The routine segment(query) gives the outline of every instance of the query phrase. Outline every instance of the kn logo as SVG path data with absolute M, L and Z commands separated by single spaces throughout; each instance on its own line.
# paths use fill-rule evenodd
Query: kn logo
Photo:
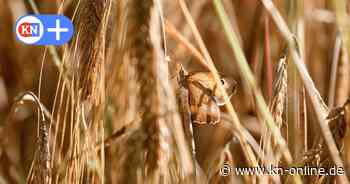
M 24 43 L 29 44 L 33 44 L 37 42 L 42 38 L 44 30 L 42 22 L 37 17 L 33 16 L 25 16 L 18 20 L 16 26 L 16 33 L 18 40 L 22 41 Z
M 18 40 L 26 44 L 33 45 L 61 45 L 67 43 L 72 37 L 74 32 L 74 28 L 71 20 L 66 17 L 62 15 L 26 15 L 19 18 L 16 23 L 15 29 L 17 40 Z
M 39 33 L 40 23 L 29 23 L 25 22 L 21 24 L 18 29 L 19 29 L 19 34 L 24 37 L 36 37 L 40 36 Z

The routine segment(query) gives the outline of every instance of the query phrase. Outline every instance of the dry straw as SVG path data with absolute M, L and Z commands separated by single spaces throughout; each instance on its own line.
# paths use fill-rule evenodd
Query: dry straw
M 271 0 L 262 0 L 256 4 L 258 12 L 253 18 L 253 25 L 259 23 L 259 29 L 246 32 L 237 30 L 246 30 L 246 19 L 236 21 L 234 2 L 218 0 L 189 2 L 184 0 L 168 1 L 163 15 L 162 0 L 130 0 L 126 1 L 110 0 L 67 0 L 50 6 L 73 19 L 76 31 L 72 41 L 62 47 L 47 46 L 55 69 L 59 73 L 56 91 L 51 110 L 46 109 L 39 99 L 52 100 L 43 93 L 45 70 L 49 65 L 42 63 L 39 86 L 39 98 L 30 92 L 22 94 L 16 99 L 7 120 L 14 121 L 13 115 L 17 107 L 25 101 L 33 102 L 38 109 L 38 140 L 33 161 L 27 177 L 27 183 L 187 183 L 218 182 L 231 183 L 241 180 L 245 183 L 273 183 L 290 182 L 287 176 L 238 176 L 220 177 L 220 167 L 226 162 L 233 167 L 267 165 L 271 164 L 291 166 L 302 164 L 314 164 L 325 167 L 335 166 L 340 167 L 349 166 L 350 150 L 348 125 L 350 120 L 350 103 L 348 97 L 350 92 L 349 33 L 345 0 L 333 1 L 335 15 L 327 14 L 332 20 L 328 24 L 335 25 L 339 33 L 336 38 L 327 107 L 311 78 L 304 63 L 305 56 L 314 55 L 303 43 L 305 39 L 303 13 L 306 9 L 299 7 L 301 1 L 290 2 L 288 12 L 297 27 L 295 37 Z M 185 71 L 171 66 L 172 62 L 185 64 L 190 55 L 214 77 L 214 88 L 224 96 L 226 111 L 221 112 L 219 107 L 206 111 L 216 115 L 199 122 L 206 122 L 214 117 L 216 125 L 192 125 L 196 115 L 191 108 Z M 248 88 L 244 92 L 252 93 L 251 98 L 256 104 L 256 109 L 238 106 L 241 99 L 236 100 L 237 109 L 233 108 L 213 60 L 230 58 L 226 49 L 231 49 L 240 79 Z M 257 70 L 264 69 L 259 62 L 259 53 L 264 51 L 267 71 L 265 78 L 256 79 L 250 69 L 242 46 L 249 35 L 254 35 L 249 42 L 253 68 Z M 273 20 L 287 45 L 292 63 L 286 69 L 286 57 L 274 62 L 276 44 L 274 38 L 280 39 L 269 24 Z M 334 177 L 314 176 L 293 176 L 294 183 L 309 182 L 325 183 Z M 313 126 L 313 112 L 306 118 L 306 101 L 311 103 L 323 134 L 310 132 L 307 128 Z M 222 44 L 218 53 L 211 45 L 207 47 L 203 40 L 210 42 L 214 31 L 217 40 L 227 40 L 228 45 Z M 179 73 L 180 88 L 174 90 L 169 72 Z M 215 12 L 223 28 L 224 36 L 217 34 L 223 30 L 219 30 L 213 16 L 203 16 Z M 269 104 L 264 100 L 259 83 L 265 83 Z M 292 128 L 287 130 L 288 143 L 282 135 L 285 131 L 280 127 L 286 122 Z M 33 0 L 27 1 L 37 15 L 44 5 L 37 7 Z M 210 126 L 216 133 L 200 133 L 202 126 Z M 298 161 L 302 145 L 307 152 L 302 163 Z M 0 147 L 1 159 L 8 157 L 6 147 Z M 345 175 L 336 178 L 338 183 L 349 183 Z M 259 50 L 261 40 L 256 38 L 264 34 L 264 50 Z M 275 79 L 272 84 L 272 67 L 277 61 Z M 174 56 L 181 61 L 169 61 L 169 55 Z M 307 144 L 310 140 L 316 144 L 310 150 Z M 3 175 L 3 168 L 11 168 L 0 165 L 0 171 Z M 305 140 L 304 145 L 299 144 L 302 136 Z M 288 73 L 288 88 L 293 90 L 287 92 L 287 69 Z M 225 67 L 233 63 L 226 62 L 221 65 Z M 287 94 L 290 106 L 286 109 Z M 203 39 L 196 25 L 202 29 Z M 264 145 L 257 144 L 259 137 Z M 269 14 L 262 14 L 264 7 Z M 205 28 L 210 21 L 210 29 Z M 257 71 L 256 76 L 263 74 Z
M 335 164 L 339 167 L 345 168 L 344 167 L 343 163 L 340 157 L 339 151 L 337 148 L 331 132 L 328 126 L 328 122 L 326 119 L 328 113 L 328 109 L 316 88 L 305 66 L 300 54 L 301 52 L 297 41 L 295 36 L 291 33 L 282 17 L 271 0 L 262 0 L 262 2 L 265 7 L 271 15 L 283 37 L 287 43 L 291 53 L 292 58 L 298 70 L 299 74 L 308 93 L 315 111 L 325 140 L 330 151 L 330 154 Z M 343 174 L 338 176 L 344 183 L 348 183 L 348 179 Z
M 214 63 L 204 43 L 194 22 L 184 1 L 182 0 L 178 0 L 178 2 L 185 17 L 187 22 L 191 28 L 193 34 L 196 41 L 199 46 L 200 50 L 204 56 L 207 62 L 208 66 L 208 68 L 213 75 L 216 83 L 218 84 L 218 89 L 222 94 L 224 99 L 229 102 L 229 98 L 225 90 L 221 84 L 220 77 L 217 70 L 214 65 Z M 242 132 L 243 132 L 243 128 L 238 118 L 237 114 L 233 108 L 231 103 L 226 103 L 225 106 L 227 108 L 228 112 L 232 118 L 235 129 L 237 129 L 237 133 L 244 153 L 251 166 L 256 166 L 258 165 L 257 160 L 250 146 L 245 143 L 247 143 L 246 138 Z
M 121 83 L 115 84 L 121 87 L 125 86 L 127 90 L 130 87 L 135 86 L 136 91 L 132 91 L 124 97 L 130 100 L 128 105 L 133 108 L 120 109 L 125 112 L 119 115 L 120 120 L 128 117 L 122 117 L 131 113 L 130 118 L 136 118 L 135 124 L 138 124 L 135 129 L 131 131 L 116 145 L 117 149 L 117 167 L 123 171 L 115 175 L 115 181 L 120 183 L 127 182 L 133 183 L 142 181 L 150 183 L 166 183 L 186 181 L 191 181 L 189 177 L 193 172 L 193 168 L 189 152 L 185 142 L 181 123 L 177 111 L 175 97 L 167 80 L 168 76 L 168 66 L 164 59 L 164 54 L 161 47 L 159 13 L 155 1 L 133 0 L 124 5 L 128 10 L 118 24 L 126 31 L 112 33 L 124 35 L 123 37 L 115 36 L 118 42 L 122 44 L 114 49 L 123 52 L 122 57 L 124 61 L 118 61 L 117 70 L 121 71 L 125 71 L 119 79 Z M 124 151 L 123 145 L 133 145 Z M 141 98 L 133 99 L 133 95 Z M 169 133 L 169 127 L 172 131 L 172 134 Z
M 10 117 L 14 114 L 19 105 L 24 103 L 24 102 L 28 101 L 32 103 L 37 107 L 38 113 L 38 136 L 37 134 L 38 143 L 36 155 L 27 179 L 27 183 L 34 183 L 43 184 L 50 183 L 52 179 L 51 171 L 52 167 L 50 163 L 51 159 L 50 147 L 49 142 L 50 136 L 49 127 L 49 123 L 48 119 L 52 117 L 47 113 L 47 109 L 43 105 L 35 94 L 31 92 L 26 92 L 18 96 L 17 96 L 10 112 L 8 121 L 12 120 Z

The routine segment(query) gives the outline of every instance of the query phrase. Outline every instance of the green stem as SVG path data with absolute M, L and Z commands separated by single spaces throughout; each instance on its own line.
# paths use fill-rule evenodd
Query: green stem
M 220 0 L 214 0 L 214 5 L 218 14 L 220 20 L 224 29 L 225 34 L 236 58 L 237 63 L 242 76 L 247 82 L 253 91 L 259 111 L 267 124 L 281 149 L 286 160 L 290 165 L 293 161 L 289 151 L 287 145 L 278 128 L 274 122 L 273 118 L 263 97 L 257 84 L 253 74 L 250 69 L 246 59 L 242 50 L 239 44 L 239 42 L 235 32 L 233 30 L 227 15 L 226 14 L 223 6 Z M 301 183 L 300 177 L 294 177 L 296 183 Z

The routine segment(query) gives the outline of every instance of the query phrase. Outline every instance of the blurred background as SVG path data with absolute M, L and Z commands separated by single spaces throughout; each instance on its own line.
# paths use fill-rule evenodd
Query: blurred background
M 42 104 L 56 121 L 76 122 L 81 121 L 74 113 L 64 113 L 75 108 L 72 101 L 68 100 L 69 96 L 62 88 L 63 81 L 60 70 L 54 62 L 50 49 L 43 46 L 25 45 L 17 41 L 13 29 L 16 19 L 23 15 L 34 12 L 29 0 L 0 0 L 0 183 L 20 183 L 27 182 L 37 149 L 38 116 L 36 106 L 31 103 L 16 104 L 16 97 L 29 90 L 39 97 Z M 341 107 L 350 96 L 350 66 L 348 52 L 350 47 L 342 40 L 349 36 L 347 31 L 349 26 L 349 6 L 347 1 L 316 0 L 275 0 L 274 3 L 292 31 L 297 37 L 303 60 L 318 91 L 329 108 Z M 273 20 L 262 4 L 260 0 L 222 0 L 233 29 L 238 37 L 248 63 L 268 105 L 274 97 L 273 81 L 279 76 L 276 72 L 277 62 L 288 52 L 287 45 Z M 259 143 L 264 133 L 263 121 L 256 107 L 252 92 L 240 74 L 237 63 L 212 2 L 208 0 L 187 0 L 186 4 L 220 75 L 234 79 L 237 83 L 237 91 L 230 100 L 242 124 Z M 323 139 L 319 125 L 307 93 L 304 88 L 291 58 L 286 59 L 288 75 L 286 100 L 283 104 L 283 121 L 281 131 L 295 160 L 302 160 L 305 153 L 311 153 L 318 141 Z M 81 28 L 81 22 L 88 25 L 96 20 L 83 20 L 79 7 L 83 4 L 93 4 L 94 9 L 89 10 L 99 21 L 104 20 L 99 5 L 104 0 L 64 0 L 34 0 L 39 12 L 45 14 L 61 13 L 71 18 L 79 17 L 73 21 L 77 31 L 86 37 L 86 42 L 77 41 L 78 35 L 67 45 L 55 48 L 59 58 L 66 58 L 68 64 L 74 66 L 67 70 L 75 70 L 75 63 L 85 60 L 83 55 L 77 61 L 70 52 L 76 43 L 79 52 L 92 52 L 94 47 L 85 46 L 95 39 L 95 46 L 105 44 L 105 56 L 114 53 L 117 43 L 114 39 L 115 30 L 120 24 L 115 16 L 124 11 L 117 0 L 108 5 L 103 4 L 102 9 L 110 8 L 110 19 L 106 23 L 105 42 L 96 43 L 97 36 L 90 32 L 99 32 L 100 28 L 85 29 Z M 169 62 L 181 63 L 188 72 L 208 70 L 199 63 L 198 59 L 179 39 L 179 35 L 186 39 L 193 47 L 199 50 L 191 29 L 177 1 L 162 0 L 162 7 L 165 23 L 165 40 Z M 224 123 L 216 126 L 204 125 L 193 125 L 199 165 L 203 166 L 207 159 L 213 159 L 216 149 L 231 160 L 233 165 L 247 165 L 238 141 Z M 102 110 L 102 126 L 106 138 L 125 124 L 121 123 L 118 114 L 120 108 L 132 108 L 127 106 L 120 106 L 118 81 L 120 73 L 115 72 L 118 55 L 114 54 L 110 59 L 106 59 L 103 66 L 106 78 L 103 100 L 106 110 Z M 105 183 L 117 183 L 113 172 L 121 172 L 112 164 L 119 161 L 113 160 L 114 147 L 106 150 Z M 210 183 L 251 183 L 254 179 L 235 176 L 229 182 L 221 178 L 213 178 L 213 174 L 204 172 Z M 346 146 L 341 146 L 343 162 L 347 168 L 350 163 Z M 74 180 L 63 180 L 64 174 L 60 176 L 58 167 L 53 175 L 59 175 L 52 183 Z M 71 145 L 63 138 L 59 141 L 63 146 L 62 150 L 69 150 Z M 84 183 L 100 183 L 100 180 L 80 179 Z M 341 10 L 345 10 L 345 21 L 341 22 L 339 18 Z M 339 140 L 350 144 L 346 132 Z M 62 151 L 62 156 L 53 158 L 61 161 L 67 153 Z M 64 106 L 70 104 L 72 108 L 59 108 L 59 102 Z M 170 79 L 177 71 L 170 70 Z M 346 122 L 343 129 L 345 130 L 350 122 Z M 278 182 L 286 183 L 285 178 Z M 325 179 L 318 182 L 331 182 Z M 94 72 L 98 74 L 103 70 L 98 70 Z M 83 165 L 76 164 L 77 169 Z M 304 180 L 306 184 L 312 180 Z M 71 119 L 65 116 L 77 117 Z M 222 108 L 223 114 L 227 110 Z M 337 2 L 341 7 L 336 7 Z M 230 154 L 225 153 L 229 150 Z

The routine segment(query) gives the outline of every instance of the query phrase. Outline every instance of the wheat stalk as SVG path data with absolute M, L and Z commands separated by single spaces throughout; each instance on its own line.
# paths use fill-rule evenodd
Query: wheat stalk
M 339 155 L 339 151 L 336 146 L 330 130 L 328 126 L 328 122 L 326 119 L 328 109 L 319 93 L 316 88 L 302 60 L 301 53 L 300 49 L 298 45 L 298 42 L 293 34 L 291 33 L 282 17 L 279 12 L 276 8 L 271 0 L 262 0 L 262 2 L 265 7 L 271 15 L 283 37 L 287 43 L 291 51 L 291 55 L 296 66 L 299 72 L 299 74 L 302 80 L 311 100 L 313 106 L 316 112 L 317 117 L 324 137 L 331 154 L 333 160 L 337 167 L 341 167 L 344 168 L 342 161 Z M 344 183 L 348 183 L 348 179 L 345 176 L 341 175 L 339 176 Z
M 137 95 L 143 96 L 133 102 L 140 118 L 135 123 L 140 124 L 139 128 L 131 132 L 129 136 L 125 137 L 123 141 L 133 144 L 133 148 L 130 148 L 124 153 L 119 152 L 121 158 L 118 162 L 119 168 L 124 168 L 123 172 L 117 175 L 116 182 L 138 182 L 142 179 L 150 183 L 162 183 L 177 180 L 181 181 L 188 177 L 188 171 L 193 172 L 191 161 L 187 147 L 184 138 L 181 126 L 181 122 L 177 113 L 177 108 L 174 94 L 172 92 L 167 79 L 169 76 L 167 70 L 167 64 L 164 59 L 164 55 L 160 45 L 160 28 L 159 15 L 157 10 L 155 1 L 134 0 L 128 2 L 125 6 L 129 9 L 125 18 L 126 23 L 125 26 L 125 40 L 122 50 L 118 50 L 124 52 L 123 62 L 125 62 L 125 67 L 132 69 L 135 73 L 131 80 L 127 81 L 130 85 L 137 84 Z M 183 166 L 176 168 L 179 173 L 172 176 L 168 175 L 173 167 L 169 165 L 170 163 Z M 171 126 L 173 135 L 168 134 Z M 169 149 L 170 145 L 174 146 L 174 150 Z M 175 145 L 170 143 L 174 140 Z M 181 157 L 178 153 L 182 153 Z M 190 167 L 186 166 L 190 163 Z M 117 66 L 122 68 L 122 65 Z
M 50 137 L 49 126 L 49 122 L 46 117 L 50 117 L 46 109 L 35 94 L 31 92 L 26 92 L 17 96 L 13 105 L 10 112 L 10 115 L 13 115 L 18 104 L 23 104 L 26 100 L 35 104 L 38 110 L 38 126 L 39 128 L 37 137 L 38 139 L 38 143 L 37 154 L 33 163 L 27 179 L 27 183 L 36 183 L 43 184 L 50 183 L 52 179 L 51 164 L 50 165 L 51 157 L 49 141 Z
M 287 91 L 287 75 L 286 60 L 286 56 L 283 56 L 279 61 L 277 66 L 276 69 L 275 76 L 276 76 L 273 82 L 273 95 L 270 104 L 269 103 L 269 108 L 272 114 L 274 121 L 275 122 L 277 127 L 281 128 L 283 124 L 283 114 L 286 103 Z M 278 145 L 276 145 L 276 140 L 274 139 L 273 138 L 271 142 L 271 132 L 267 131 L 266 135 L 264 135 L 263 140 L 263 147 L 267 149 L 268 154 L 272 154 L 273 153 L 269 151 L 274 151 Z M 278 160 L 276 160 L 276 163 L 278 163 Z
M 62 86 L 63 88 L 56 92 L 56 97 L 59 93 L 61 96 L 57 97 L 60 101 L 57 110 L 57 124 L 53 127 L 54 133 L 54 138 L 53 151 L 55 159 L 60 161 L 55 162 L 55 167 L 59 168 L 55 176 L 55 182 L 67 181 L 74 182 L 82 182 L 82 178 L 88 178 L 92 181 L 104 182 L 104 148 L 98 153 L 96 148 L 93 153 L 87 153 L 82 157 L 69 161 L 61 159 L 68 156 L 73 157 L 80 151 L 94 145 L 90 142 L 97 142 L 104 139 L 103 118 L 105 94 L 104 89 L 105 78 L 104 67 L 106 24 L 109 4 L 104 0 L 98 1 L 90 0 L 77 3 L 76 17 L 74 21 L 76 33 L 73 38 L 71 44 L 64 50 L 62 63 L 67 67 L 67 72 L 71 75 L 69 81 L 65 77 Z M 96 167 L 101 167 L 96 173 L 93 167 L 89 167 L 88 162 L 90 159 L 99 163 Z M 63 146 L 65 141 L 69 141 L 68 149 Z M 64 71 L 60 70 L 60 76 L 65 75 Z M 67 169 L 67 172 L 62 172 L 61 169 Z M 69 93 L 65 93 L 65 87 Z M 63 102 L 66 97 L 67 101 Z
M 282 56 L 284 57 L 279 60 L 276 70 L 276 77 L 273 83 L 273 97 L 270 105 L 269 106 L 274 120 L 278 127 L 281 127 L 283 122 L 283 115 L 286 98 L 287 92 L 287 77 L 286 60 L 286 56 Z
M 349 84 L 350 78 L 350 65 L 349 56 L 346 48 L 343 46 L 341 50 L 341 57 L 339 63 L 337 75 L 336 80 L 337 78 L 335 93 L 335 102 L 336 106 L 338 106 L 344 104 L 349 97 L 350 91 L 350 82 Z

